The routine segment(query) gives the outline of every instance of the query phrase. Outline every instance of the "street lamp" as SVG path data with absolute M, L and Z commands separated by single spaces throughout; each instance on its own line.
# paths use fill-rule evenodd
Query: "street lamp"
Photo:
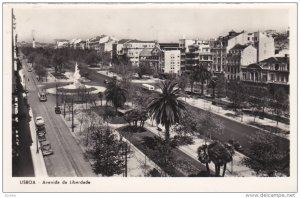
M 38 130 L 36 130 L 36 143 L 37 153 L 36 151 L 37 155 L 39 153 L 38 142 Z

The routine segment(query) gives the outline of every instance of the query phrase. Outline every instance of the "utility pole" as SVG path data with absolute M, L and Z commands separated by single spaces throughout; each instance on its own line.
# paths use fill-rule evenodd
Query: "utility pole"
M 39 141 L 38 138 L 38 130 L 36 130 L 36 146 L 37 150 L 36 153 L 38 154 L 39 153 L 38 142 Z
M 72 132 L 74 132 L 74 117 L 73 104 L 74 106 L 73 101 L 73 97 L 72 99 Z
M 57 90 L 58 86 L 57 88 L 57 82 L 56 84 L 56 107 L 58 107 L 58 94 Z

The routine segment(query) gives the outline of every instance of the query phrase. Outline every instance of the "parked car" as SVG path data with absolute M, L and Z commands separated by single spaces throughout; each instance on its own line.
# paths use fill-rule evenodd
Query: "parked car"
M 40 142 L 45 141 L 46 141 L 45 133 L 42 131 L 37 131 L 38 138 Z
M 44 126 L 45 125 L 44 120 L 42 116 L 37 116 L 35 122 L 36 126 Z
M 49 141 L 44 141 L 42 142 L 41 143 L 41 148 L 43 156 L 53 155 L 52 154 L 54 153 L 52 149 Z
M 237 140 L 230 139 L 229 141 L 228 139 L 228 143 L 233 146 L 235 150 L 240 151 L 244 151 L 244 149 Z
M 57 114 L 61 114 L 61 110 L 60 106 L 56 106 L 55 109 L 55 113 Z

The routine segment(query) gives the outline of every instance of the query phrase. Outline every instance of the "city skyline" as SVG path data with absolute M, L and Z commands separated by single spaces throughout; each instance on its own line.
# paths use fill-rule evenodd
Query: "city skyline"
M 115 4 L 103 4 L 90 7 L 79 7 L 63 5 L 38 5 L 30 7 L 16 8 L 15 11 L 17 19 L 17 31 L 20 41 L 32 41 L 32 29 L 35 33 L 35 41 L 52 43 L 56 39 L 67 39 L 80 38 L 85 39 L 104 34 L 113 36 L 119 39 L 126 38 L 144 40 L 158 40 L 162 42 L 174 42 L 182 38 L 205 39 L 216 38 L 219 36 L 226 35 L 230 30 L 241 31 L 262 31 L 272 29 L 280 31 L 287 30 L 289 26 L 289 14 L 284 6 L 272 8 L 263 7 L 259 8 L 252 8 L 250 3 L 246 9 L 243 5 L 229 5 L 215 4 L 211 6 L 203 4 L 188 4 L 177 6 L 180 4 L 152 4 L 146 8 L 140 5 L 130 4 L 125 5 Z M 270 21 L 276 21 L 276 23 L 270 23 Z

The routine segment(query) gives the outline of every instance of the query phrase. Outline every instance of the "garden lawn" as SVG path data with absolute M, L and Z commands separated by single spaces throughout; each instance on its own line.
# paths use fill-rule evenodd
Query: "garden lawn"
M 116 109 L 110 106 L 98 106 L 96 107 L 91 107 L 92 110 L 99 115 L 99 116 L 104 117 L 105 112 L 105 108 L 107 108 L 111 111 L 114 112 L 115 110 Z M 112 124 L 125 124 L 127 123 L 124 119 L 119 113 L 117 116 L 111 117 L 109 118 L 108 122 Z
M 151 132 L 146 129 L 138 132 L 133 132 L 128 126 L 124 126 L 117 129 L 118 132 L 128 140 L 136 147 L 140 150 L 146 155 L 154 162 L 162 168 L 165 172 L 171 176 L 176 177 L 184 177 L 198 174 L 201 172 L 205 172 L 206 170 L 205 166 L 198 161 L 192 158 L 183 152 L 176 148 L 172 148 L 171 155 L 171 159 L 170 166 L 166 168 L 166 164 L 162 163 L 153 153 L 155 152 L 157 142 L 155 140 L 157 136 Z

